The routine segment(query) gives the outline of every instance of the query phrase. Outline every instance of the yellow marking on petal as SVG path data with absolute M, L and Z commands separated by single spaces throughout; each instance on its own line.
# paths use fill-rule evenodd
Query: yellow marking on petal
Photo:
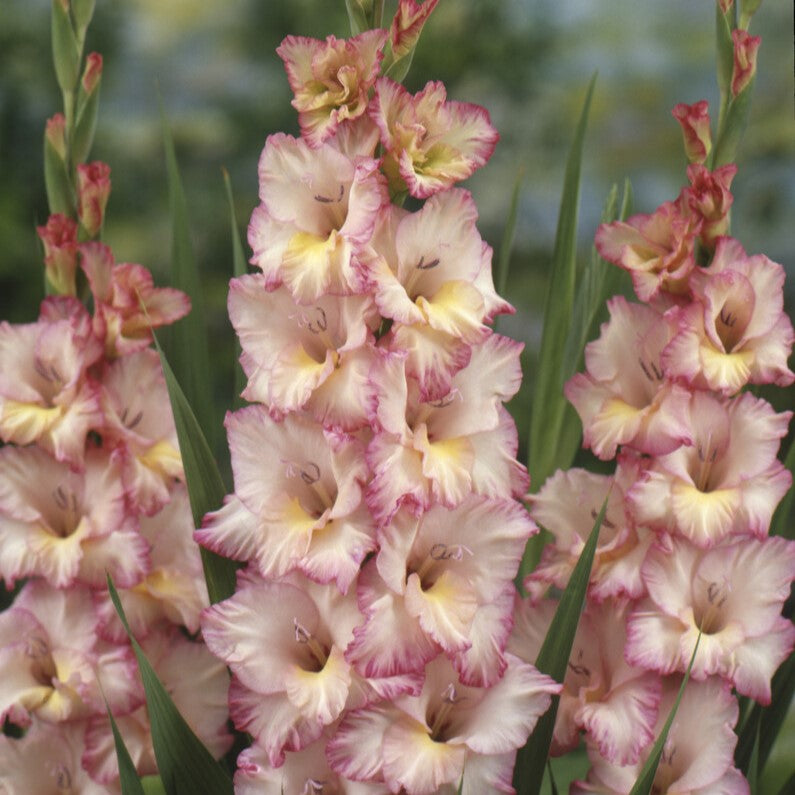
M 429 442 L 427 435 L 427 430 L 423 424 L 415 429 L 414 448 L 422 452 L 422 471 L 424 476 L 434 481 L 441 497 L 458 503 L 471 488 L 471 473 L 474 462 L 474 452 L 471 441 L 466 436 Z
M 326 523 L 319 524 L 319 520 L 307 512 L 296 497 L 288 499 L 284 504 L 281 511 L 281 519 L 290 533 L 311 537 L 314 530 Z
M 678 481 L 672 487 L 672 506 L 679 531 L 699 545 L 715 542 L 730 532 L 734 521 L 734 515 L 740 506 L 738 489 L 719 489 L 707 492 L 702 492 L 690 483 Z
M 430 299 L 421 295 L 416 298 L 415 303 L 422 313 L 428 324 L 433 328 L 465 339 L 480 331 L 482 325 L 481 321 L 484 311 L 483 299 L 478 290 L 467 282 L 456 280 L 445 282 Z
M 161 440 L 152 445 L 144 454 L 137 457 L 141 464 L 164 477 L 181 477 L 183 473 L 181 457 L 178 450 L 167 440 Z
M 710 345 L 702 345 L 700 349 L 701 361 L 705 378 L 712 389 L 727 389 L 731 392 L 735 392 L 747 383 L 750 376 L 750 368 L 754 358 L 754 351 L 740 351 L 726 354 Z
M 344 249 L 345 241 L 333 228 L 326 238 L 305 232 L 297 232 L 291 238 L 282 259 L 282 268 L 285 280 L 297 297 L 313 300 L 325 292 L 330 282 L 335 261 L 341 254 Z M 337 221 L 341 225 L 344 218 L 340 217 Z
M 55 425 L 63 416 L 65 409 L 61 406 L 47 407 L 10 400 L 5 400 L 0 405 L 0 431 L 5 441 L 20 444 L 29 444 L 38 439 Z

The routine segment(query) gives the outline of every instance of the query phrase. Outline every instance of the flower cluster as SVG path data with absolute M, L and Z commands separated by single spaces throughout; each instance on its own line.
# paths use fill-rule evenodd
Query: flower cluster
M 710 170 L 704 165 L 711 143 L 707 102 L 673 109 L 685 132 L 689 185 L 653 213 L 599 226 L 595 245 L 603 258 L 629 272 L 640 304 L 616 296 L 608 302 L 610 319 L 585 350 L 586 372 L 573 376 L 564 389 L 582 419 L 585 443 L 602 460 L 617 458 L 616 474 L 608 477 L 577 469 L 556 472 L 533 499 L 533 517 L 554 536 L 536 571 L 527 577 L 528 599 L 518 605 L 515 629 L 508 648 L 524 659 L 534 661 L 554 609 L 546 591 L 566 584 L 605 497 L 607 505 L 590 580 L 587 604 L 569 663 L 552 748 L 560 754 L 576 746 L 584 731 L 592 767 L 586 780 L 574 785 L 573 792 L 629 793 L 667 717 L 700 636 L 691 677 L 656 775 L 654 791 L 748 793 L 748 784 L 732 763 L 738 707 L 733 692 L 769 704 L 771 676 L 795 645 L 795 626 L 780 614 L 795 574 L 795 543 L 769 535 L 772 514 L 791 484 L 791 475 L 776 458 L 792 412 L 779 413 L 744 387 L 749 384 L 791 385 L 795 376 L 786 366 L 795 335 L 783 308 L 784 269 L 761 254 L 751 256 L 728 234 L 734 164 Z
M 94 238 L 99 234 L 110 187 L 108 166 L 100 162 L 77 166 L 79 221 L 56 213 L 39 229 L 50 284 L 60 292 L 43 300 L 37 322 L 18 325 L 0 323 L 0 510 L 0 576 L 8 587 L 24 580 L 10 607 L 0 614 L 0 720 L 16 725 L 18 737 L 0 736 L 0 789 L 7 793 L 58 792 L 106 793 L 118 791 L 118 766 L 107 710 L 112 710 L 140 775 L 156 773 L 142 686 L 131 646 L 108 595 L 106 573 L 114 579 L 133 630 L 180 708 L 214 754 L 222 755 L 232 742 L 226 727 L 226 671 L 203 645 L 186 637 L 199 631 L 199 612 L 208 602 L 171 414 L 159 357 L 151 347 L 151 328 L 171 323 L 189 312 L 189 298 L 177 290 L 154 287 L 150 272 L 139 264 L 115 263 L 111 249 Z M 75 296 L 80 284 L 91 290 L 92 314 Z M 48 123 L 48 132 L 60 123 L 57 118 Z
M 378 77 L 387 32 L 375 30 L 344 41 L 288 37 L 281 46 L 303 136 L 270 135 L 259 162 L 260 201 L 248 229 L 254 264 L 261 272 L 231 280 L 228 310 L 241 344 L 249 406 L 226 416 L 235 488 L 221 509 L 207 516 L 196 536 L 201 545 L 246 564 L 233 597 L 202 612 L 205 642 L 233 671 L 228 705 L 236 727 L 252 735 L 254 744 L 239 757 L 236 792 L 454 793 L 463 775 L 464 792 L 510 791 L 514 757 L 559 686 L 506 649 L 514 603 L 514 578 L 527 539 L 537 529 L 516 500 L 528 487 L 527 471 L 516 461 L 517 431 L 503 404 L 520 386 L 519 345 L 489 328 L 493 316 L 513 310 L 494 292 L 490 249 L 476 229 L 477 212 L 470 193 L 453 185 L 487 161 L 498 137 L 483 108 L 447 100 L 443 85 L 434 82 L 414 96 L 388 77 Z M 402 0 L 391 34 L 392 58 L 436 4 Z M 412 212 L 400 206 L 406 193 L 425 202 Z

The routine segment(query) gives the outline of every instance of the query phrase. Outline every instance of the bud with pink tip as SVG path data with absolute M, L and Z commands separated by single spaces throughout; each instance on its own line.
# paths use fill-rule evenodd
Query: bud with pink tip
M 105 210 L 111 187 L 109 166 L 101 161 L 97 161 L 87 164 L 78 164 L 77 169 L 78 195 L 78 214 L 80 221 L 90 238 L 97 238 L 103 223 Z

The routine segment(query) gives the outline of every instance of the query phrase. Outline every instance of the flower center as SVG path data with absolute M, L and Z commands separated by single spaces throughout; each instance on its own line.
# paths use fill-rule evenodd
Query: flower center
M 431 727 L 430 737 L 435 742 L 444 742 L 444 732 L 449 726 L 449 717 L 454 705 L 460 698 L 454 684 L 450 682 L 442 693 L 440 702 L 434 712 L 429 715 L 429 723 Z
M 327 649 L 298 621 L 297 617 L 294 617 L 294 636 L 297 643 L 307 646 L 316 665 L 312 667 L 315 672 L 321 671 L 324 667 L 328 658 Z
M 436 543 L 431 548 L 428 554 L 418 569 L 415 570 L 417 575 L 421 582 L 424 589 L 434 583 L 426 580 L 436 563 L 449 560 L 456 561 L 461 561 L 465 554 L 473 555 L 472 549 L 462 544 L 452 544 Z

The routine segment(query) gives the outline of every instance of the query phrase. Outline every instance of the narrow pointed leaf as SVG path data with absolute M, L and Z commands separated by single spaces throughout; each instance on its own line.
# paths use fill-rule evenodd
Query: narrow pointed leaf
M 758 783 L 759 773 L 759 758 L 760 736 L 760 721 L 757 719 L 754 735 L 755 737 L 750 759 L 748 769 L 745 775 L 749 785 L 750 795 L 759 795 Z
M 188 294 L 193 308 L 190 313 L 171 327 L 170 332 L 169 359 L 174 362 L 176 374 L 204 430 L 211 449 L 215 449 L 219 423 L 216 419 L 211 400 L 209 356 L 204 301 L 197 264 L 191 241 L 186 199 L 176 157 L 173 139 L 163 105 L 162 98 L 158 94 L 168 180 L 170 213 L 172 226 L 171 277 L 172 285 Z
M 79 163 L 87 161 L 94 138 L 98 114 L 101 77 L 98 83 L 82 103 L 78 102 L 78 113 L 76 121 L 72 149 L 74 162 Z
M 700 631 L 686 672 L 680 687 L 677 697 L 660 734 L 655 743 L 629 795 L 649 795 L 653 786 L 656 773 L 669 732 L 680 703 L 689 678 L 701 638 Z
M 548 758 L 547 764 L 547 768 L 549 776 L 550 783 L 551 795 L 559 795 L 559 793 L 554 776 L 552 765 L 550 760 Z
M 771 524 L 770 535 L 780 535 L 789 539 L 795 539 L 795 522 L 792 517 L 793 501 L 795 497 L 795 489 L 790 489 L 775 511 Z M 791 473 L 795 473 L 795 441 L 791 441 L 788 452 L 783 462 L 785 466 Z
M 795 790 L 795 770 L 779 791 L 778 795 L 791 795 Z
M 532 481 L 538 489 L 557 466 L 567 466 L 571 461 L 562 461 L 558 453 L 558 443 L 566 412 L 567 403 L 561 390 L 565 379 L 561 364 L 561 354 L 565 347 L 574 308 L 576 273 L 576 242 L 582 151 L 588 115 L 596 79 L 595 74 L 589 85 L 567 163 L 544 313 L 544 325 L 532 407 L 528 465 Z
M 65 163 L 45 135 L 44 146 L 44 168 L 45 186 L 50 214 L 60 213 L 75 218 L 76 214 L 74 199 Z
M 228 172 L 224 169 L 223 174 L 230 213 L 230 224 L 232 244 L 233 274 L 238 278 L 247 272 L 246 262 L 236 220 L 231 182 Z M 240 407 L 244 402 L 240 396 L 248 382 L 239 361 L 241 354 L 240 341 L 236 338 L 235 348 L 236 352 L 235 358 L 238 363 L 235 367 L 234 392 L 233 401 L 236 408 Z
M 752 78 L 748 85 L 735 97 L 728 102 L 725 115 L 722 120 L 712 154 L 712 165 L 713 169 L 735 161 L 740 141 L 747 125 L 750 109 L 752 93 L 756 78 Z
M 591 532 L 561 598 L 535 664 L 538 670 L 547 674 L 558 682 L 563 682 L 571 652 L 574 639 L 585 599 L 600 529 L 606 512 L 607 496 L 602 505 Z M 549 710 L 539 719 L 534 731 L 525 746 L 518 752 L 514 772 L 513 783 L 519 795 L 536 795 L 540 791 L 553 733 L 559 698 L 554 696 Z
M 109 575 L 108 586 L 112 601 L 130 639 L 138 664 L 144 687 L 151 727 L 152 740 L 159 772 L 167 795 L 193 795 L 200 792 L 209 795 L 233 795 L 232 780 L 221 765 L 214 759 L 179 713 L 170 696 L 160 681 L 130 629 L 120 599 Z
M 795 694 L 795 653 L 792 653 L 786 661 L 781 665 L 771 681 L 771 704 L 766 707 L 755 704 L 740 733 L 735 753 L 735 764 L 744 774 L 748 771 L 756 738 L 756 725 L 759 721 L 758 771 L 762 772 L 791 705 Z
M 145 795 L 166 795 L 165 789 L 162 783 L 162 779 L 156 775 L 142 777 L 141 782 Z
M 345 0 L 352 35 L 354 36 L 368 29 L 368 21 L 364 10 L 358 0 Z
M 109 718 L 114 739 L 119 769 L 122 795 L 145 795 L 144 790 L 139 779 L 133 762 L 127 749 L 110 709 L 106 703 Z
M 510 261 L 514 243 L 518 211 L 519 200 L 521 193 L 521 188 L 524 177 L 524 166 L 519 168 L 514 185 L 508 215 L 500 247 L 497 263 L 497 271 L 496 288 L 498 293 L 504 296 L 507 289 L 508 277 L 510 266 Z
M 725 14 L 722 10 L 720 3 L 716 3 L 716 41 L 717 63 L 717 77 L 723 105 L 724 99 L 730 96 L 730 87 L 733 69 L 734 49 L 732 35 L 734 7 L 732 6 Z
M 53 58 L 58 85 L 64 94 L 73 92 L 77 84 L 80 62 L 80 51 L 71 20 L 68 3 L 64 3 L 60 0 L 52 0 L 52 8 L 51 33 Z
M 219 471 L 201 427 L 177 380 L 161 347 L 155 337 L 155 342 L 161 361 L 175 423 L 194 523 L 199 528 L 205 514 L 220 507 L 227 492 Z M 234 592 L 237 564 L 201 547 L 202 560 L 210 601 L 215 603 L 229 597 Z

